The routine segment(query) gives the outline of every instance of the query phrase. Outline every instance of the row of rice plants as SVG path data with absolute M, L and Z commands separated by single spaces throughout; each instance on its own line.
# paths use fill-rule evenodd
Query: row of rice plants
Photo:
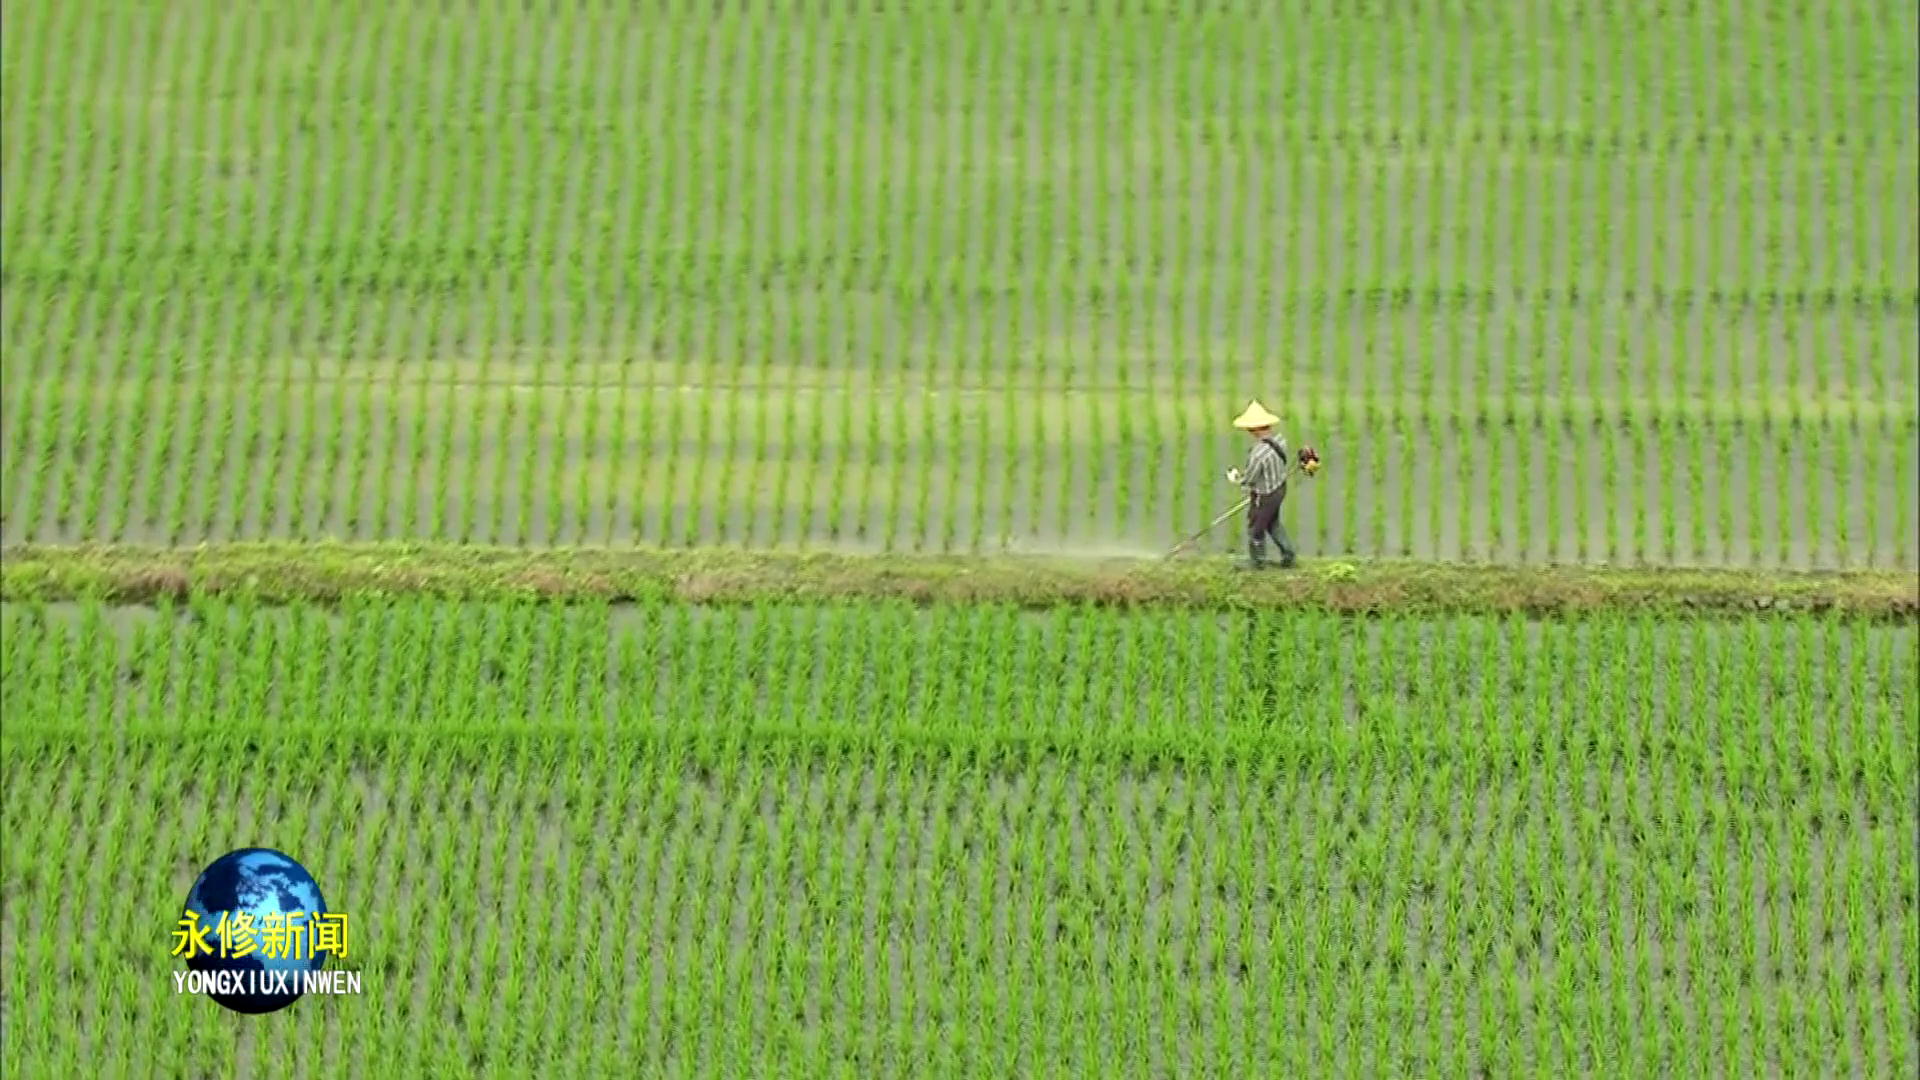
M 1826 428 L 1659 425 L 1601 445 L 1597 458 L 1567 452 L 1568 441 L 1591 437 L 1562 425 L 1439 426 L 1402 416 L 1391 418 L 1387 436 L 1300 491 L 1290 508 L 1294 531 L 1314 553 L 1536 561 L 1817 566 L 1902 565 L 1902 536 L 1912 536 L 1920 443 Z M 359 515 L 339 535 L 366 539 L 410 535 L 495 543 L 667 541 L 647 507 L 666 499 L 700 514 L 705 538 L 763 545 L 801 542 L 823 520 L 893 523 L 898 547 L 980 550 L 1022 541 L 1041 516 L 1024 502 L 1036 488 L 1057 482 L 1090 493 L 1070 500 L 1102 519 L 1079 534 L 1050 533 L 1049 547 L 1103 543 L 1147 550 L 1179 531 L 1179 519 L 1144 507 L 1198 488 L 1208 515 L 1232 494 L 1157 463 L 1147 491 L 1117 476 L 1066 477 L 1058 460 L 1022 462 L 989 479 L 989 439 L 1012 439 L 1023 420 L 1052 413 L 1096 422 L 1104 410 L 1079 406 L 1065 410 L 974 400 L 965 404 L 892 406 L 889 421 L 905 430 L 873 448 L 850 448 L 885 460 L 853 467 L 842 458 L 840 478 L 804 488 L 788 465 L 812 453 L 795 442 L 780 462 L 737 462 L 705 502 L 672 494 L 659 484 L 657 465 L 676 456 L 665 446 L 622 462 L 586 460 L 559 438 L 519 439 L 516 445 L 569 463 L 558 475 L 598 484 L 634 486 L 609 503 L 583 503 L 528 528 L 496 517 L 532 479 L 509 477 L 501 487 L 421 490 L 456 527 L 415 534 L 385 530 Z M 324 489 L 358 464 L 337 459 L 329 444 L 297 450 L 307 459 L 292 482 L 248 471 L 233 457 L 225 479 L 202 475 L 201 490 L 220 489 L 232 507 L 250 506 L 292 529 L 302 509 L 328 516 Z M 208 532 L 150 528 L 100 519 L 120 472 L 84 473 L 90 494 L 84 529 L 58 524 L 62 517 L 15 516 L 11 540 L 113 539 L 173 543 L 260 535 L 222 510 Z M 1190 460 L 1236 461 L 1241 448 L 1216 433 L 1189 436 Z M 1200 408 L 1141 405 L 1196 433 L 1220 418 Z M 463 468 L 498 470 L 504 460 L 497 447 L 458 452 Z M 1290 412 L 1294 431 L 1331 432 L 1327 415 L 1310 406 Z M 453 470 L 450 460 L 432 458 L 407 467 L 434 474 Z M 839 511 L 818 505 L 830 482 Z M 393 411 L 381 423 L 426 424 Z M 22 498 L 43 503 L 29 475 Z M 291 535 L 335 535 L 335 530 L 302 527 Z M 461 421 L 450 414 L 433 422 L 451 432 Z M 1682 449 L 1691 438 L 1708 447 L 1698 456 Z M 858 538 L 831 525 L 820 537 Z M 948 470 L 935 460 L 971 462 Z M 383 474 L 403 467 L 388 459 Z
M 436 730 L 439 714 L 515 715 L 518 724 L 635 733 L 656 730 L 707 739 L 734 728 L 761 737 L 928 739 L 972 745 L 1005 737 L 1007 751 L 1124 753 L 1134 738 L 1181 758 L 1195 743 L 1231 750 L 1236 732 L 1255 731 L 1261 739 L 1320 739 L 1328 722 L 1347 732 L 1431 716 L 1430 739 L 1510 749 L 1502 716 L 1475 711 L 1499 689 L 1579 702 L 1618 740 L 1651 745 L 1679 731 L 1716 749 L 1762 736 L 1789 711 L 1854 749 L 1916 708 L 1910 627 L 1871 629 L 1845 622 L 1665 624 L 1641 618 L 1567 623 L 1391 618 L 1355 622 L 1316 613 L 1131 612 L 1122 617 L 1070 607 L 1039 614 L 1002 606 L 920 608 L 895 604 L 711 609 L 677 604 L 557 607 L 357 599 L 333 611 L 204 599 L 159 610 L 7 604 L 5 657 L 9 682 L 31 689 L 8 712 L 19 724 L 103 735 L 241 720 L 333 730 L 357 717 L 381 730 Z M 1626 675 L 1679 649 L 1690 675 L 1672 686 Z M 961 738 L 923 717 L 979 715 Z M 445 677 L 423 681 L 408 667 L 441 656 Z M 1760 704 L 1725 697 L 1735 684 Z
M 4 780 L 4 1067 L 10 1075 L 293 1074 L 296 1049 L 319 1045 L 380 1075 L 718 1071 L 733 1075 L 1357 1075 L 1791 1073 L 1910 1075 L 1916 1064 L 1916 762 L 1920 723 L 1914 629 L 1813 620 L 1739 624 L 1438 622 L 998 610 L 471 607 L 412 600 L 325 611 L 201 603 L 163 610 L 0 608 L 0 780 Z M 267 1027 L 172 998 L 164 936 L 194 873 L 218 850 L 258 841 L 297 852 L 354 920 L 370 997 L 305 1001 Z
M 813 543 L 952 550 L 1157 543 L 1211 511 L 1226 414 L 1262 395 L 1336 464 L 1298 509 L 1313 552 L 1521 560 L 1911 566 L 1920 548 L 1916 215 L 1920 56 L 1912 13 L 1863 2 L 1827 22 L 1645 18 L 1631 4 L 1460 21 L 1433 10 L 1368 16 L 1311 5 L 1197 16 L 1162 5 L 1125 18 L 1010 8 L 999 18 L 925 11 L 877 21 L 847 8 L 465 10 L 350 4 L 279 11 L 32 2 L 8 9 L 0 236 L 7 251 L 0 338 L 10 360 L 0 418 L 0 539 L 156 541 L 342 535 L 525 543 Z

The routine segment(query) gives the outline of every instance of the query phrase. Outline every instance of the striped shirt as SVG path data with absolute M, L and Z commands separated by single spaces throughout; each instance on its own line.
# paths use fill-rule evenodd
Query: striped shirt
M 1275 435 L 1256 441 L 1253 445 L 1242 479 L 1243 486 L 1254 495 L 1269 495 L 1280 487 L 1286 472 L 1287 449 L 1283 436 Z

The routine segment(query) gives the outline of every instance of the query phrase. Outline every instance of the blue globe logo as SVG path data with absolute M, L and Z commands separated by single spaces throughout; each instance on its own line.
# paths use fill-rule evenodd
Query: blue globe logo
M 188 964 L 190 970 L 206 973 L 232 972 L 240 977 L 222 979 L 237 992 L 212 991 L 206 994 L 228 1009 L 247 1014 L 271 1013 L 289 1006 L 303 995 L 304 973 L 322 971 L 330 952 L 312 947 L 313 926 L 327 911 L 318 883 L 305 867 L 282 851 L 256 847 L 232 851 L 211 863 L 199 876 L 188 894 L 182 929 L 196 921 L 211 951 L 190 950 Z

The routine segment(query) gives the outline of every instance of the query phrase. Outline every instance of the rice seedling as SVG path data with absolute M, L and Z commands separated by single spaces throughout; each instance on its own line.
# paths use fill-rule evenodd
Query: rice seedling
M 0 611 L 0 677 L 11 706 L 0 744 L 14 900 L 5 908 L 7 1069 L 32 1074 L 63 1065 L 110 1075 L 233 1059 L 258 1030 L 211 1011 L 191 1025 L 164 984 L 166 922 L 207 851 L 282 836 L 360 920 L 370 998 L 303 1001 L 281 1021 L 288 1047 L 315 1037 L 396 1075 L 433 1066 L 504 1076 L 543 1056 L 590 1073 L 667 1069 L 692 1054 L 753 1075 L 920 1072 L 1042 1057 L 1057 1070 L 1283 1072 L 1347 1055 L 1354 1070 L 1422 1073 L 1539 1067 L 1818 1071 L 1837 1060 L 1866 1075 L 1897 1075 L 1915 1062 L 1914 738 L 1920 731 L 1913 629 L 1842 622 L 1662 623 L 1634 617 L 1578 623 L 1268 615 L 1251 634 L 1240 615 L 894 607 L 555 609 L 417 600 L 358 602 L 333 612 L 202 601 L 160 610 L 8 606 Z M 80 909 L 91 945 L 72 954 L 72 897 L 126 897 Z M 72 1020 L 95 1000 L 119 1020 L 111 1029 Z M 592 1039 L 558 1040 L 560 1022 L 593 1024 Z M 252 1073 L 279 1075 L 286 1059 L 252 1058 Z
M 1333 465 L 1289 503 L 1305 553 L 1486 560 L 1913 567 L 1920 454 L 1915 13 L 1865 1 L 1768 20 L 1590 7 L 1575 33 L 1554 16 L 1170 3 L 861 16 L 845 5 L 431 10 L 349 3 L 271 10 L 10 3 L 1 35 L 0 542 L 420 539 L 533 545 L 844 545 L 904 551 L 1157 544 L 1215 513 L 1232 409 L 1257 395 Z M 1334 619 L 1319 614 L 470 605 L 386 597 L 324 610 L 198 599 L 155 609 L 0 607 L 0 812 L 10 900 L 0 912 L 0 1065 L 10 1075 L 279 1074 L 312 1041 L 378 1075 L 1323 1075 L 1913 1073 L 1917 1064 L 1914 629 L 1811 619 L 1747 624 Z M 161 933 L 206 854 L 282 835 L 366 925 L 371 1000 L 307 1001 L 266 1030 L 171 997 Z
M 1580 34 L 1541 30 L 1524 11 L 1457 26 L 1422 10 L 1370 17 L 1283 5 L 1199 13 L 1165 2 L 1115 22 L 1094 3 L 982 22 L 931 10 L 873 22 L 837 7 L 522 11 L 492 4 L 455 16 L 357 5 L 239 14 L 196 1 L 161 12 L 29 2 L 11 7 L 0 191 L 7 377 L 0 541 L 418 538 L 537 544 L 855 544 L 903 550 L 1159 543 L 1207 515 L 1217 463 L 1237 450 L 1218 420 L 1246 396 L 1273 401 L 1292 440 L 1335 444 L 1334 469 L 1295 504 L 1309 553 L 1488 559 L 1910 566 L 1917 393 L 1915 236 L 1919 62 L 1913 13 L 1859 0 L 1841 12 L 1731 23 L 1600 6 Z M 1803 442 L 1844 428 L 1889 449 L 1836 445 L 1808 475 Z M 1570 486 L 1535 480 L 1541 459 L 1577 463 Z M 1696 479 L 1705 460 L 1726 463 L 1725 482 Z

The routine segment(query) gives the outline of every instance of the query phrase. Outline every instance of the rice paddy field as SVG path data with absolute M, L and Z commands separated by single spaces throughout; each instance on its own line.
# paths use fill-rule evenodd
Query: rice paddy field
M 1920 917 L 1913 840 L 1920 821 L 1914 627 L 1802 622 L 1348 620 L 1278 613 L 1254 629 L 1223 615 L 874 606 L 725 610 L 476 605 L 407 598 L 325 611 L 203 601 L 162 611 L 15 605 L 4 613 L 6 689 L 7 1070 L 11 1075 L 323 1075 L 340 1066 L 379 1075 L 1026 1076 L 1910 1076 L 1915 1068 Z M 267 837 L 300 854 L 351 918 L 368 997 L 305 1000 L 263 1022 L 171 995 L 163 933 L 208 854 L 242 837 Z M 1305 653 L 1263 678 L 1246 654 Z
M 5 403 L 0 541 L 26 542 L 428 538 L 505 544 L 735 544 L 950 551 L 1157 549 L 1233 501 L 1218 475 L 1244 452 L 1226 421 L 1257 396 L 1330 464 L 1291 512 L 1308 553 L 1506 560 L 1913 568 L 1920 551 L 1920 13 L 1910 4 L 1862 0 L 1756 14 L 1737 4 L 1487 4 L 912 3 L 881 13 L 850 4 L 229 4 L 22 0 L 2 14 Z
M 0 1072 L 10 1077 L 1912 1077 L 1920 1067 L 1920 632 L 1913 621 L 1777 605 L 1808 572 L 1920 576 L 1920 12 L 1910 4 L 1142 2 L 567 4 L 19 0 L 0 6 L 0 563 L 102 563 L 166 602 L 121 605 L 0 570 Z M 1415 560 L 1434 574 L 1421 612 L 1271 604 L 1281 587 L 1213 580 L 1213 607 L 888 603 L 846 583 L 940 554 L 952 575 L 1019 577 L 1024 554 L 1095 563 L 1159 553 L 1235 500 L 1220 474 L 1246 451 L 1227 421 L 1256 397 L 1327 462 L 1286 504 L 1310 583 Z M 173 994 L 168 939 L 196 873 L 225 850 L 259 843 L 298 857 L 355 925 L 349 958 L 368 990 L 251 1018 Z M 1745 615 L 1517 618 L 1433 602 L 1466 564 L 1590 575 L 1723 570 L 1758 584 Z M 566 566 L 666 559 L 832 556 L 849 600 L 743 598 L 697 573 L 636 602 L 595 602 Z M 510 589 L 404 587 L 535 554 L 544 569 Z M 1211 576 L 1236 535 L 1223 526 L 1186 570 Z M 349 558 L 372 588 L 321 588 Z

